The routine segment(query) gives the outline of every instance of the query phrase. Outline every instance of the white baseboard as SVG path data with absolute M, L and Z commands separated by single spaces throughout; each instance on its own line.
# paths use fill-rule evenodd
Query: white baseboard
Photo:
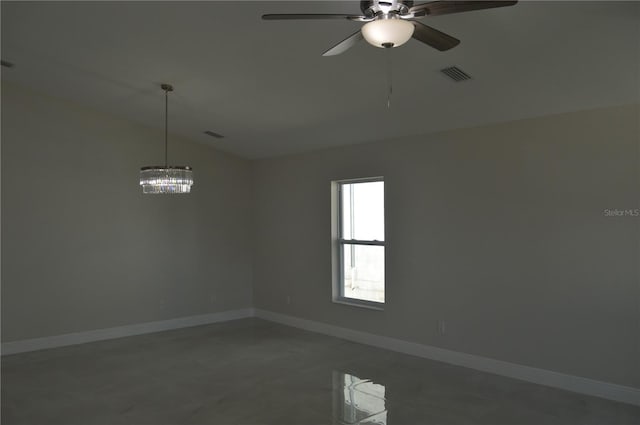
M 95 330 L 4 343 L 0 346 L 2 355 L 7 355 L 52 348 L 176 329 L 246 318 L 254 316 L 263 319 L 364 344 L 438 361 L 561 389 L 640 406 L 640 389 L 595 380 L 507 362 L 479 356 L 377 335 L 259 309 L 246 308 L 202 315 Z
M 364 344 L 456 365 L 552 387 L 630 404 L 640 405 L 640 389 L 556 372 L 507 362 L 484 357 L 396 339 L 340 327 L 264 310 L 256 309 L 255 313 L 256 317 L 286 325 L 332 336 Z
M 2 343 L 1 350 L 2 355 L 7 355 L 84 343 L 157 332 L 168 330 L 195 326 L 246 318 L 255 316 L 252 308 L 246 308 L 215 313 L 158 321 L 101 329 L 24 340 Z

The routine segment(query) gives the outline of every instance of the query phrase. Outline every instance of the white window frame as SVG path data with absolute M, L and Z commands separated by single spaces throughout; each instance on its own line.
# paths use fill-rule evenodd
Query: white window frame
M 383 241 L 373 240 L 362 240 L 344 239 L 342 234 L 342 186 L 346 184 L 373 182 L 380 181 L 384 183 L 384 176 L 374 177 L 332 181 L 332 249 L 333 281 L 332 302 L 377 310 L 383 310 L 387 299 L 386 288 L 387 279 L 386 276 L 386 233 Z M 385 282 L 385 302 L 378 302 L 346 297 L 344 295 L 344 278 L 343 274 L 344 258 L 344 244 L 382 246 L 385 250 L 385 274 L 384 278 Z M 386 192 L 383 200 L 386 207 Z M 385 234 L 386 232 L 386 217 L 385 219 Z

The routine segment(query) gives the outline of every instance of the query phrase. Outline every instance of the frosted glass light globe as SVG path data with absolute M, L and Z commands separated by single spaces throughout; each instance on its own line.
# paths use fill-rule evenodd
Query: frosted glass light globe
M 407 42 L 411 37 L 414 31 L 414 27 L 412 23 L 401 19 L 382 19 L 366 23 L 361 29 L 362 35 L 369 44 L 381 48 L 388 47 L 389 43 L 392 47 L 397 47 Z

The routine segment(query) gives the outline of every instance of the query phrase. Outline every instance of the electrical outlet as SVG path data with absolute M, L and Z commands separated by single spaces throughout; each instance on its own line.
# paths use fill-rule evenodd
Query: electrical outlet
M 446 333 L 446 324 L 445 320 L 441 319 L 437 321 L 437 327 L 439 336 L 440 335 L 445 335 Z
M 287 294 L 286 301 L 287 305 L 290 305 L 291 303 L 291 297 L 288 295 Z

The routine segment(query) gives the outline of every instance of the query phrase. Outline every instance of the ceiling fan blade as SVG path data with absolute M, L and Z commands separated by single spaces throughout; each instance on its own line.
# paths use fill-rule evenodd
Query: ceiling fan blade
M 415 21 L 411 21 L 415 28 L 414 32 L 412 36 L 413 38 L 426 44 L 440 51 L 445 51 L 457 46 L 461 41 L 438 30 Z
M 486 9 L 503 7 L 515 5 L 518 1 L 434 1 L 432 2 L 416 5 L 409 9 L 410 13 L 413 13 L 416 17 L 428 15 L 431 16 L 441 15 Z
M 265 14 L 261 16 L 263 20 L 315 20 L 338 19 L 344 19 L 354 21 L 359 21 L 367 18 L 363 16 L 359 16 L 339 14 Z
M 358 30 L 358 31 L 354 33 L 328 50 L 324 52 L 322 56 L 333 56 L 338 55 L 344 52 L 356 44 L 363 39 L 362 31 Z

